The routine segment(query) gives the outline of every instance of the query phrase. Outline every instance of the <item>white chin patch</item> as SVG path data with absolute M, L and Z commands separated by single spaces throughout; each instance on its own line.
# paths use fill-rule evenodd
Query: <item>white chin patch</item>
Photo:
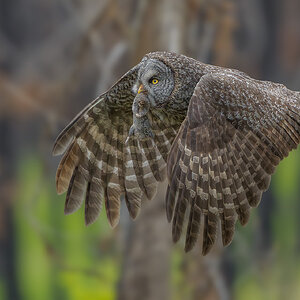
M 138 87 L 138 83 L 135 83 L 132 88 L 132 92 L 135 94 L 137 94 L 139 86 Z

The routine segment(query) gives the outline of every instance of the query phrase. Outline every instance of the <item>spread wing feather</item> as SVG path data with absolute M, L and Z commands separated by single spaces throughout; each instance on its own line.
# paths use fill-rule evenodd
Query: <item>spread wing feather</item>
M 231 72 L 206 74 L 199 81 L 190 102 L 187 115 L 175 139 L 170 152 L 167 165 L 167 171 L 169 182 L 166 198 L 166 207 L 168 220 L 173 222 L 173 238 L 176 242 L 180 237 L 183 226 L 183 220 L 189 204 L 190 208 L 186 236 L 185 251 L 191 250 L 199 237 L 201 216 L 203 215 L 203 240 L 202 251 L 204 255 L 209 252 L 216 239 L 218 223 L 220 219 L 223 245 L 229 244 L 232 240 L 237 216 L 241 224 L 246 224 L 250 215 L 250 208 L 258 205 L 261 199 L 262 193 L 269 187 L 271 175 L 274 171 L 280 160 L 287 156 L 291 150 L 296 148 L 300 141 L 300 93 L 291 91 L 282 85 L 269 82 L 258 81 L 239 73 L 235 73 Z
M 57 192 L 61 194 L 67 191 L 65 207 L 65 213 L 69 214 L 79 209 L 83 202 L 85 203 L 85 224 L 91 224 L 96 220 L 104 202 L 109 223 L 114 226 L 118 223 L 120 215 L 120 196 L 125 195 L 125 201 L 131 216 L 135 218 L 141 205 L 141 201 L 143 197 L 151 199 L 156 191 L 157 181 L 162 181 L 166 176 L 166 166 L 167 156 L 176 133 L 176 124 L 166 113 L 157 111 L 150 112 L 150 117 L 155 135 L 154 140 L 150 139 L 139 141 L 132 135 L 125 144 L 132 121 L 132 105 L 135 95 L 131 90 L 136 81 L 139 66 L 136 66 L 127 73 L 107 92 L 96 99 L 80 112 L 61 133 L 56 140 L 53 150 L 54 155 L 64 154 L 57 171 L 56 180 Z

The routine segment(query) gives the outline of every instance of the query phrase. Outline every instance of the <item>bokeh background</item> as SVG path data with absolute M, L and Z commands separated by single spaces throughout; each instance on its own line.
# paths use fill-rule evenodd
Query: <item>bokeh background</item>
M 82 210 L 68 216 L 63 216 L 64 196 L 57 196 L 55 190 L 55 172 L 59 159 L 51 156 L 53 141 L 59 132 L 81 108 L 113 84 L 115 80 L 140 60 L 146 52 L 157 50 L 169 50 L 188 55 L 204 62 L 239 69 L 256 78 L 280 82 L 295 90 L 300 89 L 300 0 L 139 0 L 0 0 L 0 258 L 0 299 L 48 300 L 53 299 L 119 299 L 123 300 L 146 299 L 239 299 L 300 299 L 300 150 L 294 151 L 279 166 L 273 177 L 270 190 L 264 195 L 261 205 L 253 211 L 247 227 L 237 226 L 234 242 L 223 250 L 219 243 L 207 257 L 201 257 L 199 247 L 185 255 L 182 241 L 175 245 L 171 243 L 171 230 L 166 221 L 164 209 L 164 185 L 160 186 L 157 197 L 151 202 L 144 203 L 142 212 L 134 223 L 129 218 L 126 209 L 121 210 L 121 224 L 113 231 L 109 226 L 104 212 L 95 224 L 85 228 Z

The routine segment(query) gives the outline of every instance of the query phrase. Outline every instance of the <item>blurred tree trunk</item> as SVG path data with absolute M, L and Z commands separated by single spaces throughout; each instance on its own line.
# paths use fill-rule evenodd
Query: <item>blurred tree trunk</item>
M 144 202 L 139 217 L 134 221 L 130 220 L 127 234 L 125 250 L 123 254 L 123 265 L 120 282 L 118 299 L 122 300 L 149 299 L 169 299 L 170 257 L 171 248 L 170 227 L 165 216 L 164 202 L 165 184 L 160 184 L 157 195 L 149 202 Z
M 170 282 L 171 234 L 170 226 L 167 222 L 165 211 L 165 200 L 166 182 L 158 185 L 158 192 L 152 201 L 148 203 L 144 203 L 139 216 L 136 221 L 130 223 L 130 227 L 124 255 L 124 263 L 120 282 L 119 299 L 124 300 L 131 300 L 140 299 L 149 300 L 170 299 Z M 148 3 L 144 2 L 147 7 L 147 14 L 144 16 L 142 26 L 139 31 L 141 40 L 136 42 L 135 56 L 140 57 L 149 51 L 162 50 L 174 51 L 179 53 L 183 51 L 183 42 L 184 10 L 186 5 L 180 0 L 165 0 Z M 153 21 L 153 15 L 157 16 Z
M 222 254 L 224 251 L 221 240 L 219 234 L 217 242 L 214 246 L 212 250 L 207 256 L 203 257 L 201 253 L 201 250 L 198 246 L 195 250 L 187 259 L 187 263 L 186 280 L 188 280 L 192 288 L 191 300 L 230 300 L 229 294 L 228 287 L 223 274 L 221 266 L 223 258 Z

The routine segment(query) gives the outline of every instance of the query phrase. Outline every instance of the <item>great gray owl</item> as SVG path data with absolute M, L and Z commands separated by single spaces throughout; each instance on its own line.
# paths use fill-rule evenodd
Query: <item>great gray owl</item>
M 185 251 L 191 250 L 200 234 L 201 223 L 203 238 L 202 251 L 204 255 L 210 250 L 216 239 L 218 224 L 220 219 L 223 245 L 227 245 L 232 241 L 237 217 L 242 225 L 248 222 L 251 207 L 257 206 L 264 191 L 269 187 L 271 175 L 280 161 L 300 143 L 300 92 L 292 91 L 280 84 L 256 80 L 239 71 L 205 64 L 185 56 L 166 52 L 155 52 L 148 54 L 105 93 L 98 97 L 78 114 L 57 138 L 53 152 L 54 156 L 65 153 L 59 165 L 56 177 L 57 190 L 59 194 L 66 192 L 65 214 L 74 213 L 85 201 L 85 223 L 89 224 L 95 221 L 99 214 L 104 200 L 109 223 L 114 226 L 118 223 L 120 214 L 120 198 L 123 194 L 132 219 L 137 216 L 143 198 L 151 199 L 155 195 L 157 183 L 168 177 L 168 187 L 166 195 L 167 220 L 172 221 L 172 234 L 174 242 L 178 241 L 182 232 L 186 213 L 188 217 Z

